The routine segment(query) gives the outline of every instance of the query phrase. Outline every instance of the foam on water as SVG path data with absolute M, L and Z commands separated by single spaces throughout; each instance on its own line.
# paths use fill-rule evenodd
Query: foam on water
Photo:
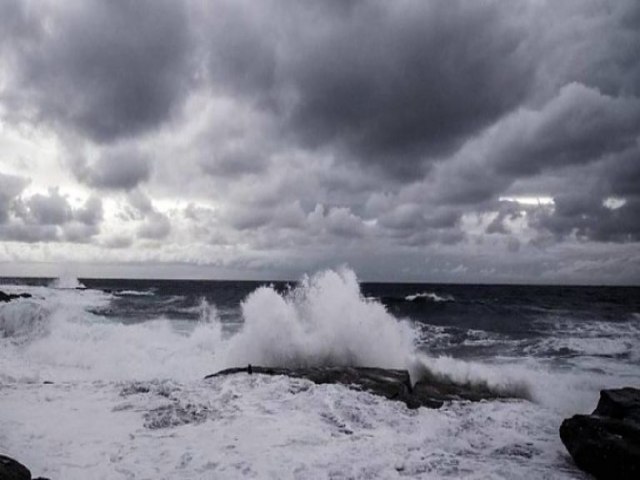
M 152 290 L 120 290 L 114 293 L 118 296 L 152 296 L 154 295 L 154 291 Z
M 11 427 L 0 430 L 0 447 L 29 465 L 34 474 L 69 480 L 92 478 L 103 479 L 179 478 L 194 479 L 225 478 L 367 478 L 474 478 L 571 479 L 582 478 L 562 450 L 552 415 L 528 402 L 494 402 L 450 405 L 440 410 L 408 410 L 403 404 L 335 385 L 314 385 L 304 380 L 255 375 L 224 377 L 196 383 L 138 383 L 134 385 L 82 384 L 71 387 L 67 385 L 27 385 L 20 391 L 8 389 L 0 392 L 4 408 L 13 412 Z
M 454 297 L 450 295 L 441 296 L 433 292 L 423 292 L 420 293 L 409 295 L 405 297 L 405 300 L 412 302 L 416 301 L 420 299 L 428 299 L 434 302 L 450 302 L 455 301 Z
M 615 333 L 636 327 L 623 324 L 558 325 L 558 338 L 547 338 L 536 345 L 563 341 L 586 356 L 558 371 L 534 353 L 517 358 L 494 358 L 492 363 L 466 362 L 446 356 L 436 357 L 415 350 L 424 335 L 451 336 L 451 331 L 435 326 L 419 331 L 410 322 L 393 317 L 377 300 L 363 297 L 354 272 L 346 269 L 322 272 L 303 280 L 298 287 L 282 294 L 272 287 L 257 288 L 242 304 L 243 325 L 236 334 L 226 333 L 215 306 L 204 299 L 193 310 L 201 319 L 193 326 L 163 318 L 133 324 L 96 314 L 116 297 L 101 291 L 2 285 L 2 291 L 31 293 L 33 297 L 0 305 L 0 449 L 30 465 L 36 474 L 59 478 L 240 478 L 250 476 L 286 478 L 383 478 L 580 478 L 560 444 L 556 430 L 563 416 L 593 408 L 599 388 L 638 383 L 640 375 L 632 364 L 592 355 L 597 348 L 615 356 L 627 340 L 616 343 Z M 249 363 L 276 366 L 323 365 L 358 365 L 410 369 L 414 380 L 425 374 L 442 376 L 458 382 L 532 398 L 534 403 L 522 400 L 449 405 L 439 411 L 407 410 L 404 405 L 335 385 L 314 385 L 303 380 L 260 376 L 235 376 L 202 382 L 202 376 L 220 369 Z M 468 332 L 465 341 L 504 342 L 502 337 L 477 330 Z M 607 337 L 611 342 L 597 346 L 597 339 Z M 44 380 L 54 381 L 55 385 L 41 385 Z
M 252 364 L 268 366 L 287 366 L 350 365 L 409 369 L 415 382 L 426 372 L 446 377 L 464 383 L 481 385 L 502 393 L 529 396 L 542 403 L 563 409 L 554 392 L 550 392 L 548 385 L 556 385 L 561 392 L 567 383 L 563 372 L 550 372 L 544 362 L 529 357 L 488 363 L 465 362 L 447 357 L 436 357 L 416 351 L 416 343 L 426 334 L 434 337 L 451 335 L 436 326 L 421 332 L 408 321 L 399 320 L 390 314 L 380 302 L 363 296 L 354 273 L 346 268 L 336 271 L 328 270 L 303 279 L 297 287 L 282 294 L 271 287 L 261 287 L 249 295 L 242 304 L 243 325 L 234 335 L 226 334 L 215 307 L 203 298 L 197 307 L 188 307 L 199 314 L 198 324 L 174 322 L 164 318 L 131 324 L 91 313 L 109 305 L 115 296 L 100 291 L 16 286 L 2 286 L 5 291 L 27 291 L 35 297 L 0 305 L 0 331 L 2 335 L 0 378 L 29 381 L 102 381 L 172 379 L 176 381 L 199 378 L 222 368 Z M 552 338 L 537 342 L 537 349 L 548 343 L 566 342 L 576 348 L 592 348 L 616 354 L 627 345 L 625 339 L 615 340 L 612 331 L 605 332 L 611 337 L 607 344 L 598 344 L 595 332 L 614 327 L 609 324 L 583 327 L 590 343 L 585 347 L 583 340 Z M 584 372 L 585 382 L 578 371 L 570 373 L 579 392 L 586 383 L 591 394 L 608 385 L 605 373 Z M 504 340 L 478 331 L 468 331 L 470 336 L 487 344 Z M 626 365 L 615 364 L 616 372 L 628 379 Z M 182 297 L 168 297 L 167 302 Z M 573 327 L 559 325 L 559 330 Z M 576 326 L 571 332 L 581 332 Z M 628 348 L 638 348 L 635 342 Z

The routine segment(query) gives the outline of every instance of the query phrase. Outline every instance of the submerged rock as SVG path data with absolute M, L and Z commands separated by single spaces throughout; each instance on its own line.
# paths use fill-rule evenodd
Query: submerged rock
M 5 480 L 31 480 L 32 477 L 29 469 L 17 461 L 9 457 L 0 454 L 0 479 Z
M 33 296 L 32 295 L 28 293 L 12 294 L 8 294 L 4 292 L 0 291 L 0 302 L 1 302 L 5 303 L 15 299 L 24 298 L 30 298 Z
M 640 479 L 640 389 L 628 387 L 614 390 L 602 390 L 597 407 L 591 415 L 576 415 L 569 419 L 564 420 L 560 428 L 560 437 L 578 467 L 600 479 Z
M 408 371 L 401 370 L 365 367 L 307 367 L 295 368 L 250 366 L 246 368 L 231 368 L 206 376 L 205 379 L 226 375 L 244 373 L 252 374 L 285 375 L 290 377 L 307 379 L 317 384 L 341 384 L 357 390 L 361 390 L 390 399 L 404 402 L 408 407 L 413 409 L 421 407 L 434 408 L 440 408 L 445 402 L 455 400 L 463 400 L 478 401 L 488 399 L 505 398 L 505 396 L 491 391 L 487 388 L 470 385 L 461 385 L 434 375 L 426 375 L 412 386 Z

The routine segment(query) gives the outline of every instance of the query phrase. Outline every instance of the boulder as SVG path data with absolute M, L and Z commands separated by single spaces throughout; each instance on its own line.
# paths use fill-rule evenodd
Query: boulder
M 0 455 L 0 479 L 5 480 L 31 480 L 31 473 L 28 468 L 17 461 L 5 455 Z
M 640 480 L 640 389 L 628 387 L 623 389 L 601 390 L 600 399 L 596 408 L 591 415 L 577 415 L 563 421 L 560 430 L 560 437 L 578 467 L 600 479 Z
M 446 401 L 459 400 L 479 401 L 488 399 L 505 398 L 501 394 L 491 391 L 487 388 L 470 385 L 460 385 L 449 380 L 432 375 L 423 376 L 418 382 L 412 385 L 408 371 L 368 367 L 306 367 L 294 368 L 249 366 L 245 368 L 231 368 L 206 376 L 206 379 L 233 374 L 251 374 L 284 375 L 295 378 L 303 378 L 318 384 L 340 384 L 357 390 L 361 390 L 393 400 L 404 402 L 408 407 L 413 409 L 421 407 L 434 408 L 440 408 Z

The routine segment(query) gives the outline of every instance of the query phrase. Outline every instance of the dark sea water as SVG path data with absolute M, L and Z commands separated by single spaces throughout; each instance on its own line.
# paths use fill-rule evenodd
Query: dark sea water
M 0 449 L 19 456 L 26 448 L 38 474 L 61 478 L 179 478 L 230 478 L 376 478 L 583 478 L 571 463 L 557 437 L 559 423 L 566 415 L 594 408 L 600 388 L 640 384 L 640 287 L 595 287 L 357 283 L 352 271 L 329 272 L 313 276 L 301 283 L 216 281 L 101 279 L 0 279 L 0 291 L 32 293 L 33 297 L 0 305 L 0 438 Z M 533 400 L 450 405 L 439 411 L 408 412 L 395 404 L 337 387 L 299 385 L 304 381 L 280 378 L 258 380 L 224 379 L 213 385 L 202 383 L 202 376 L 218 369 L 247 363 L 276 365 L 349 364 L 411 369 L 418 362 L 459 382 L 482 382 L 507 392 L 514 385 L 527 385 Z M 101 421 L 102 434 L 88 426 Z M 228 452 L 211 452 L 211 443 Z M 344 424 L 352 434 L 343 439 Z M 325 475 L 331 463 L 334 475 Z

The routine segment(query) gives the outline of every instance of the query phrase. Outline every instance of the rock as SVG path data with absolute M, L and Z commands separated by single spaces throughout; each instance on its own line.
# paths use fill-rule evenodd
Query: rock
M 8 294 L 4 292 L 0 291 L 0 302 L 1 302 L 5 303 L 15 299 L 22 298 L 30 298 L 33 296 L 32 295 L 28 293 L 12 294 Z
M 404 402 L 408 407 L 413 409 L 421 407 L 434 408 L 440 408 L 445 402 L 455 400 L 464 400 L 477 401 L 487 399 L 505 398 L 504 396 L 490 391 L 486 388 L 467 385 L 460 385 L 433 375 L 428 375 L 420 379 L 416 384 L 412 386 L 409 374 L 406 370 L 400 370 L 364 367 L 307 367 L 295 368 L 251 366 L 251 373 L 255 374 L 278 375 L 284 375 L 295 378 L 303 378 L 318 384 L 341 384 L 357 390 L 361 390 L 393 400 Z M 231 368 L 204 377 L 207 379 L 232 374 L 249 373 L 249 368 Z
M 0 455 L 0 480 L 31 480 L 31 473 L 28 468 L 17 461 L 7 456 Z
M 640 480 L 640 389 L 627 387 L 622 389 L 602 390 L 597 407 L 591 415 L 577 415 L 563 421 L 560 430 L 560 437 L 578 467 L 599 479 Z

